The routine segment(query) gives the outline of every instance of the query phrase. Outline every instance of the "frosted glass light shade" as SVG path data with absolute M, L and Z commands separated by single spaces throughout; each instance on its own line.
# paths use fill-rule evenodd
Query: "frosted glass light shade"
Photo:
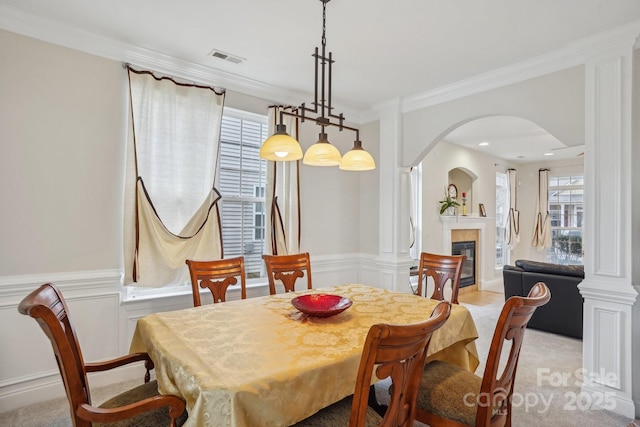
M 306 150 L 303 160 L 304 164 L 315 166 L 338 166 L 341 162 L 341 155 L 338 149 L 327 140 L 326 134 L 321 133 L 318 141 Z
M 340 164 L 339 168 L 343 170 L 356 171 L 362 171 L 371 170 L 375 169 L 375 162 L 372 156 L 362 148 L 354 148 L 348 152 L 344 155 Z
M 277 125 L 276 132 L 263 143 L 260 150 L 260 157 L 267 160 L 278 161 L 291 161 L 301 159 L 303 155 L 299 142 L 287 134 L 285 125 Z

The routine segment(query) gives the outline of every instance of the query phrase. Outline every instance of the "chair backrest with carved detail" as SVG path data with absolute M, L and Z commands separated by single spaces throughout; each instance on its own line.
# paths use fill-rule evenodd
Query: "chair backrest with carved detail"
M 53 284 L 48 283 L 41 286 L 23 299 L 18 306 L 18 311 L 22 314 L 32 317 L 37 321 L 43 331 L 50 340 L 70 404 L 70 408 L 75 408 L 83 404 L 91 404 L 91 398 L 87 380 L 85 364 L 75 331 L 68 315 L 68 308 L 62 295 Z M 70 411 L 74 426 L 90 427 L 91 423 L 79 418 L 73 409 Z
M 509 424 L 511 409 L 511 399 L 519 357 L 524 335 L 528 322 L 537 308 L 547 303 L 552 298 L 548 288 L 543 282 L 538 282 L 531 290 L 527 297 L 512 296 L 505 302 L 496 326 L 492 340 L 484 372 L 479 396 L 486 401 L 479 402 L 476 418 L 476 426 L 483 426 L 504 425 Z M 503 364 L 503 369 L 499 371 L 502 353 L 505 348 L 504 344 L 511 341 L 508 358 Z
M 451 297 L 450 301 L 455 304 L 458 304 L 458 295 L 463 265 L 466 259 L 465 255 L 441 255 L 423 252 L 421 254 L 418 275 L 418 285 L 416 294 L 423 295 L 423 275 L 424 277 L 424 293 L 426 298 L 427 288 L 427 281 L 430 276 L 434 282 L 434 290 L 431 296 L 432 299 L 441 300 L 445 299 L 444 293 L 447 282 L 451 282 Z
M 422 322 L 402 325 L 380 324 L 373 325 L 367 334 L 361 358 L 351 410 L 350 427 L 366 426 L 365 420 L 371 387 L 372 374 L 379 378 L 391 378 L 390 399 L 381 426 L 391 425 L 401 427 L 412 427 L 414 423 L 417 395 L 429 343 L 433 332 L 442 326 L 450 315 L 451 306 L 450 302 L 440 302 L 434 309 L 430 318 Z
M 225 302 L 227 290 L 230 286 L 237 285 L 239 277 L 241 290 L 241 298 L 246 300 L 246 280 L 244 264 L 244 257 L 239 257 L 207 261 L 186 260 L 190 274 L 192 286 L 194 307 L 201 306 L 200 288 L 205 289 L 209 289 L 212 295 L 214 303 Z
M 312 278 L 309 252 L 287 255 L 263 255 L 269 282 L 269 290 L 271 295 L 277 294 L 275 285 L 278 280 L 284 285 L 285 292 L 290 292 L 295 291 L 295 286 L 296 280 L 306 276 L 307 284 L 307 289 L 312 289 Z
M 49 338 L 68 398 L 71 419 L 73 427 L 91 427 L 97 423 L 104 425 L 132 426 L 147 425 L 176 427 L 183 424 L 187 416 L 184 400 L 174 395 L 158 395 L 157 385 L 156 381 L 150 382 L 150 370 L 155 368 L 153 362 L 147 353 L 135 353 L 99 362 L 85 363 L 75 330 L 70 319 L 68 307 L 62 294 L 56 286 L 50 283 L 42 285 L 22 299 L 18 306 L 18 311 L 35 319 L 45 334 Z M 87 379 L 87 372 L 102 372 L 143 361 L 147 371 L 144 378 L 145 384 L 119 394 L 98 407 L 92 405 L 89 385 Z

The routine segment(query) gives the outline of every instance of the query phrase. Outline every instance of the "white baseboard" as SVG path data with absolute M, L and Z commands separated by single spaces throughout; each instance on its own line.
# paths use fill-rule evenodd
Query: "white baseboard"
M 484 281 L 482 284 L 479 290 L 483 291 L 487 291 L 500 293 L 504 293 L 503 281 L 502 278 L 491 279 L 493 280 Z
M 581 395 L 589 397 L 595 406 L 629 418 L 633 420 L 636 416 L 634 401 L 626 393 L 613 391 L 609 388 L 596 386 L 592 387 L 585 385 L 581 386 Z

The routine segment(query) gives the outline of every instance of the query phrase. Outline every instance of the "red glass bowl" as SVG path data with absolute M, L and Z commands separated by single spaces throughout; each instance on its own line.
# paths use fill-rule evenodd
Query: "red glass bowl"
M 292 305 L 301 312 L 314 317 L 329 317 L 340 313 L 348 308 L 352 305 L 352 301 L 347 298 L 338 295 L 326 294 L 309 294 L 296 297 L 291 300 Z

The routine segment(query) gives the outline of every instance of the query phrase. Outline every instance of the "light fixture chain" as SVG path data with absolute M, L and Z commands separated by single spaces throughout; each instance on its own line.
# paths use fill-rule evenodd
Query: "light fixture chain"
M 326 57 L 326 4 L 331 0 L 319 0 L 323 3 L 321 53 L 317 46 L 313 55 L 315 60 L 314 93 L 313 109 L 307 108 L 303 102 L 298 108 L 291 111 L 280 110 L 280 119 L 276 127 L 276 132 L 263 143 L 259 153 L 261 158 L 274 161 L 290 161 L 302 159 L 304 164 L 319 166 L 332 166 L 339 165 L 342 170 L 361 171 L 375 169 L 375 162 L 369 153 L 365 151 L 359 138 L 359 129 L 344 125 L 344 114 L 332 115 L 331 97 L 332 87 L 332 65 L 333 61 L 331 51 Z M 307 150 L 303 157 L 301 147 L 298 141 L 287 134 L 283 119 L 284 115 L 290 116 L 300 119 L 303 124 L 307 118 L 313 121 L 321 128 L 318 141 Z M 339 127 L 339 131 L 348 130 L 355 132 L 356 136 L 352 150 L 343 156 L 327 139 L 326 128 L 331 126 Z M 320 115 L 314 118 L 307 116 L 306 112 Z M 328 64 L 328 76 L 324 73 Z M 338 119 L 337 123 L 333 122 L 332 118 Z M 328 88 L 328 100 L 326 97 Z

